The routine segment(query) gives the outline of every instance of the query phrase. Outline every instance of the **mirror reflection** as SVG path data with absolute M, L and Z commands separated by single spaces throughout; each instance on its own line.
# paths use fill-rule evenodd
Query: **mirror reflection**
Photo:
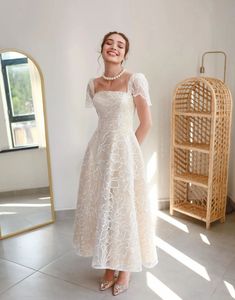
M 45 112 L 41 75 L 33 60 L 22 53 L 14 51 L 1 51 L 0 54 L 0 238 L 8 237 L 17 233 L 31 229 L 54 221 L 54 215 L 51 182 L 49 152 L 46 139 Z

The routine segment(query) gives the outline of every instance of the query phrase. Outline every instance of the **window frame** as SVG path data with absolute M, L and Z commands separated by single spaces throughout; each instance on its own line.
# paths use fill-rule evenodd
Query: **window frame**
M 31 121 L 35 120 L 35 112 L 34 114 L 30 114 L 18 116 L 14 116 L 13 114 L 11 102 L 9 87 L 7 73 L 7 66 L 24 64 L 28 63 L 28 61 L 27 57 L 23 58 L 20 58 L 2 59 L 2 55 L 0 53 L 0 58 L 2 71 L 3 81 L 5 92 L 5 93 L 7 108 L 9 123 L 11 138 L 13 149 L 21 148 L 19 149 L 28 148 L 32 148 L 32 145 L 28 146 L 16 146 L 14 142 L 14 139 L 12 129 L 12 123 Z

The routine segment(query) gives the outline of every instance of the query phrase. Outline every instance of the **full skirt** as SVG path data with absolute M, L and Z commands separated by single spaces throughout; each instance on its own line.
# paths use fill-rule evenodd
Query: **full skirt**
M 145 174 L 145 166 L 140 146 L 136 138 L 134 131 L 111 131 L 103 133 L 96 129 L 86 149 L 81 168 L 76 212 L 75 216 L 73 244 L 77 254 L 81 256 L 93 256 L 92 263 L 93 268 L 121 270 L 125 271 L 138 272 L 142 270 L 142 265 L 148 268 L 155 266 L 158 260 L 155 242 L 155 222 L 156 212 L 148 196 L 148 189 Z

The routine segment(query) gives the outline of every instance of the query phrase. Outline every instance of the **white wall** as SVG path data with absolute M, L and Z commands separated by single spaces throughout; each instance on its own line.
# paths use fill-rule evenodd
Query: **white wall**
M 216 0 L 215 3 L 216 10 L 216 14 L 214 20 L 214 27 L 213 44 L 214 48 L 225 51 L 228 54 L 226 83 L 230 89 L 232 93 L 233 97 L 233 108 L 232 121 L 231 144 L 230 158 L 229 171 L 229 176 L 228 193 L 231 198 L 235 202 L 235 143 L 235 40 L 234 36 L 235 20 L 235 0 L 225 0 L 227 1 Z M 223 77 L 223 57 L 217 58 L 217 72 L 218 76 Z
M 97 61 L 100 44 L 103 36 L 106 32 L 114 30 L 122 31 L 130 37 L 131 48 L 126 66 L 131 71 L 143 72 L 149 80 L 151 97 L 153 102 L 152 111 L 154 125 L 142 148 L 147 165 L 155 151 L 157 159 L 157 171 L 151 183 L 156 184 L 158 199 L 163 200 L 169 198 L 169 158 L 171 105 L 173 92 L 176 83 L 188 77 L 199 75 L 199 69 L 201 54 L 205 51 L 218 46 L 224 47 L 224 42 L 220 46 L 217 42 L 218 24 L 225 29 L 218 34 L 218 38 L 222 37 L 229 23 L 227 19 L 227 10 L 233 9 L 233 1 L 195 0 L 120 0 L 116 2 L 105 0 L 93 1 L 37 0 L 1 0 L 1 11 L 7 12 L 0 15 L 0 30 L 1 36 L 0 47 L 14 47 L 30 53 L 37 61 L 41 67 L 45 78 L 45 82 L 53 181 L 53 185 L 56 209 L 67 209 L 75 207 L 81 161 L 88 141 L 96 127 L 97 119 L 95 109 L 85 109 L 84 105 L 86 84 L 89 78 L 98 76 L 102 70 Z M 221 8 L 224 12 L 223 19 L 216 19 Z M 207 66 L 208 74 L 213 75 L 214 68 Z M 230 64 L 229 75 L 232 81 L 234 73 Z M 235 43 L 230 41 L 231 45 L 227 45 L 232 54 L 232 47 Z

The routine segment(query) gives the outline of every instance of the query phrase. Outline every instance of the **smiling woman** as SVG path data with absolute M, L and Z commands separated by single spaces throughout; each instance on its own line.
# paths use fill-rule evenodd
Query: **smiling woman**
M 102 56 L 104 60 L 107 59 L 107 56 L 111 56 L 113 57 L 117 56 L 118 58 L 119 59 L 115 61 L 122 64 L 126 57 L 129 51 L 129 41 L 127 37 L 122 33 L 119 33 L 115 31 L 106 34 L 103 39 L 103 41 L 101 45 L 101 50 Z M 105 73 L 108 77 L 112 75 L 107 73 L 111 71 L 111 70 L 106 68 Z
M 112 32 L 105 35 L 102 42 L 101 47 L 101 54 L 103 59 L 105 63 L 105 69 L 104 73 L 101 77 L 94 80 L 94 88 L 96 92 L 102 90 L 125 91 L 131 74 L 128 74 L 124 68 L 122 68 L 122 64 L 126 57 L 129 50 L 129 41 L 127 37 L 122 33 Z
M 86 107 L 95 107 L 99 119 L 97 128 L 88 144 L 83 160 L 81 171 L 76 214 L 74 226 L 74 246 L 78 255 L 85 256 L 93 256 L 92 268 L 105 269 L 105 273 L 100 282 L 100 290 L 105 290 L 113 285 L 113 296 L 127 290 L 129 284 L 130 272 L 141 272 L 143 265 L 148 268 L 155 266 L 158 260 L 155 243 L 155 230 L 154 217 L 148 197 L 144 162 L 140 146 L 151 126 L 150 99 L 147 80 L 143 73 L 129 73 L 121 66 L 129 50 L 129 41 L 123 33 L 111 32 L 104 37 L 101 47 L 101 53 L 105 67 L 104 74 L 98 78 L 91 78 L 87 86 Z M 136 109 L 140 123 L 136 131 L 133 130 L 133 119 Z M 118 273 L 118 279 L 114 276 Z

